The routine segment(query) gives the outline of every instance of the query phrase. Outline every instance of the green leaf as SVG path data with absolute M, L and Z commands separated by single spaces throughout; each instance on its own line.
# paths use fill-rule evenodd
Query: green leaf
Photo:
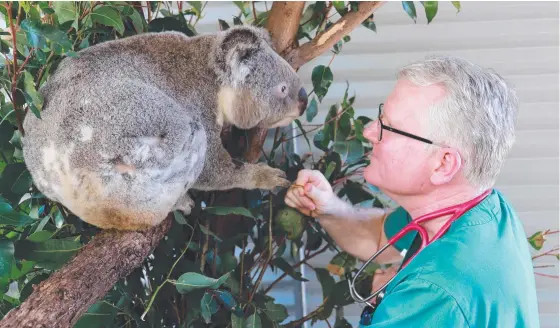
M 214 293 L 218 298 L 223 305 L 229 310 L 233 309 L 237 304 L 237 303 L 231 293 L 227 291 L 221 290 L 215 290 Z
M 438 1 L 421 1 L 422 5 L 424 6 L 426 15 L 428 21 L 428 25 L 431 22 L 436 15 L 438 10 Z
M 30 20 L 25 18 L 20 24 L 21 30 L 25 32 L 25 35 L 30 45 L 35 48 L 40 49 L 46 46 L 46 39 L 42 33 L 41 26 L 39 22 Z
M 375 32 L 377 32 L 376 30 L 376 26 L 374 21 L 373 14 L 372 15 L 364 20 L 361 25 Z
M 355 266 L 357 261 L 355 257 L 345 252 L 340 252 L 335 255 L 327 266 L 327 270 L 333 275 L 342 276 L 347 272 L 351 271 L 351 269 Z
M 201 301 L 201 314 L 206 324 L 209 324 L 211 321 L 211 315 L 217 312 L 218 308 L 218 304 L 214 298 L 212 293 L 206 292 L 202 298 Z
M 322 100 L 327 93 L 330 86 L 333 80 L 333 75 L 330 67 L 322 65 L 318 65 L 313 69 L 312 74 L 312 82 L 314 89 L 314 91 L 318 98 L 320 103 Z
M 6 203 L 0 203 L 0 225 L 7 225 L 20 227 L 25 226 L 36 221 L 28 215 L 14 211 L 10 205 Z
M 341 317 L 337 317 L 335 321 L 335 323 L 334 328 L 352 328 L 352 326 L 346 319 Z
M 206 207 L 205 210 L 209 213 L 217 215 L 228 215 L 232 214 L 237 215 L 241 215 L 249 217 L 255 219 L 255 218 L 251 212 L 247 209 L 242 207 Z
M 200 16 L 202 12 L 202 2 L 200 1 L 188 1 L 189 5 L 196 11 L 198 17 L 200 17 Z
M 294 270 L 294 269 L 284 258 L 280 257 L 275 257 L 271 262 L 272 264 L 280 269 L 284 272 L 286 273 L 296 280 L 301 281 L 309 281 L 305 278 L 303 278 L 301 273 L 297 271 Z
M 374 197 L 372 194 L 363 189 L 363 185 L 354 181 L 348 180 L 344 184 L 344 186 L 341 191 L 343 195 L 346 195 L 350 201 L 354 204 L 362 203 L 364 201 L 373 199 Z
M 285 306 L 281 304 L 275 304 L 273 300 L 270 300 L 265 303 L 266 311 L 267 316 L 273 321 L 279 323 L 280 323 L 286 319 L 289 315 L 287 310 Z
M 259 315 L 255 312 L 245 320 L 245 323 L 244 328 L 261 328 L 262 326 L 261 320 Z
M 183 274 L 179 277 L 175 283 L 176 287 L 179 292 L 183 294 L 188 293 L 194 290 L 202 288 L 209 288 L 216 289 L 220 287 L 228 278 L 230 273 L 226 273 L 217 279 L 205 276 L 201 274 L 193 272 L 188 272 Z
M 347 9 L 345 3 L 345 1 L 333 1 L 332 3 L 335 8 L 337 12 L 341 17 L 345 15 L 347 13 Z
M 178 31 L 183 33 L 189 36 L 195 36 L 196 34 L 190 27 L 180 20 L 173 17 L 165 17 L 159 18 L 154 19 L 149 23 L 148 27 L 148 31 L 151 32 L 174 31 Z
M 31 176 L 24 163 L 14 163 L 6 166 L 0 178 L 0 194 L 9 192 L 21 195 L 28 192 L 31 186 L 32 182 Z
M 287 234 L 287 238 L 290 240 L 294 240 L 299 239 L 302 235 L 304 230 L 303 223 L 303 214 L 297 210 L 290 207 L 285 207 L 280 210 L 276 213 L 275 221 Z
M 55 1 L 53 4 L 53 8 L 56 15 L 58 19 L 59 24 L 62 24 L 68 21 L 73 21 L 76 17 L 76 10 L 74 4 L 74 2 L 70 1 Z
M 51 239 L 41 243 L 37 243 L 25 240 L 17 241 L 15 254 L 16 258 L 34 261 L 41 266 L 52 270 L 60 268 L 64 264 L 71 259 L 74 254 L 82 247 L 81 243 L 77 241 L 66 239 Z
M 318 106 L 317 101 L 315 97 L 313 97 L 309 104 L 309 105 L 306 111 L 306 117 L 308 122 L 310 122 L 314 119 L 318 112 Z
M 7 275 L 11 272 L 12 265 L 14 258 L 14 245 L 12 241 L 8 240 L 0 240 L 0 277 Z
M 120 8 L 121 13 L 126 16 L 132 16 L 135 10 L 132 6 L 126 5 L 127 6 L 118 7 L 116 8 Z
M 33 77 L 30 72 L 26 70 L 23 75 L 24 75 L 24 95 L 28 104 L 33 105 L 39 110 L 41 110 L 43 105 L 43 98 L 41 94 L 36 90 L 35 86 L 35 82 Z M 28 99 L 27 97 L 28 96 L 32 99 Z
M 546 239 L 542 232 L 543 231 L 538 231 L 528 238 L 528 240 L 531 245 L 535 250 L 539 250 L 542 249 L 543 246 Z
M 451 1 L 454 6 L 457 10 L 457 13 L 459 13 L 461 9 L 461 5 L 460 1 Z
M 335 282 L 334 278 L 330 275 L 328 270 L 323 268 L 314 268 L 317 278 L 321 285 L 323 294 L 323 300 L 325 299 L 330 295 L 335 284 Z
M 135 30 L 137 34 L 144 32 L 144 21 L 142 17 L 139 13 L 138 11 L 134 10 L 134 12 L 130 15 L 130 19 L 131 19 Z
M 209 230 L 204 226 L 200 224 L 199 225 L 199 226 L 201 230 L 204 234 L 209 235 L 215 238 L 218 242 L 221 242 L 224 241 L 215 234 L 211 231 Z
M 100 300 L 95 303 L 89 307 L 88 311 L 82 315 L 78 321 L 74 326 L 74 328 L 104 327 L 110 327 L 113 319 L 118 313 L 118 308 L 115 307 L 103 300 Z
M 94 23 L 98 23 L 106 26 L 110 26 L 115 28 L 121 36 L 124 32 L 124 25 L 119 14 L 117 10 L 109 6 L 98 6 L 92 11 L 90 15 Z
M 40 243 L 50 239 L 54 234 L 55 233 L 50 231 L 44 230 L 40 230 L 42 231 L 37 231 L 27 237 L 26 239 L 32 242 Z
M 243 328 L 245 323 L 245 321 L 243 317 L 239 317 L 233 313 L 231 313 L 231 318 L 232 328 Z
M 402 1 L 402 4 L 403 8 L 406 12 L 413 20 L 416 23 L 417 16 L 416 11 L 416 9 L 413 1 Z
M 322 150 L 326 152 L 328 149 L 327 144 L 328 146 L 328 141 L 326 141 L 324 130 L 323 128 L 323 130 L 319 130 L 314 136 L 313 139 L 313 143 L 317 148 Z M 327 145 L 324 144 L 326 143 Z
M 340 154 L 342 161 L 348 163 L 352 163 L 358 160 L 363 157 L 364 153 L 364 149 L 362 145 L 361 141 L 356 139 L 346 141 L 335 141 L 333 145 L 333 150 Z
M 368 142 L 368 140 L 364 137 L 363 133 L 364 129 L 364 125 L 363 125 L 362 121 L 358 120 L 354 120 L 354 129 L 356 137 L 359 141 L 364 142 Z

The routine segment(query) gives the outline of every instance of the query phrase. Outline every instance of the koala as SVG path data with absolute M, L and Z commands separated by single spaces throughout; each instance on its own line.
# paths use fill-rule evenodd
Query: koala
M 179 210 L 189 214 L 194 202 L 186 193 L 190 189 L 205 191 L 237 188 L 270 190 L 291 185 L 283 171 L 260 163 L 235 164 L 222 145 L 220 134 L 224 125 L 233 125 L 241 129 L 278 127 L 287 125 L 302 114 L 307 106 L 307 94 L 299 77 L 289 64 L 273 50 L 272 42 L 266 30 L 249 26 L 239 26 L 221 32 L 190 37 L 178 32 L 146 33 L 95 45 L 78 52 L 78 57 L 65 57 L 40 90 L 44 100 L 40 119 L 31 114 L 24 118 L 25 135 L 22 139 L 24 160 L 36 186 L 48 198 L 62 204 L 81 219 L 102 229 L 143 230 L 158 224 L 172 211 Z

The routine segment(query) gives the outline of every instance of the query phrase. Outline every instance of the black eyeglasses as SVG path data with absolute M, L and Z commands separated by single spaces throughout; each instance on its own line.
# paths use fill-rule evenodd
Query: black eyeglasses
M 378 117 L 379 131 L 379 137 L 378 139 L 379 143 L 382 139 L 384 129 L 413 139 L 430 144 L 436 144 L 430 140 L 420 137 L 404 131 L 393 128 L 384 124 L 383 125 L 382 118 L 381 119 L 382 114 L 383 104 L 380 104 L 379 109 Z

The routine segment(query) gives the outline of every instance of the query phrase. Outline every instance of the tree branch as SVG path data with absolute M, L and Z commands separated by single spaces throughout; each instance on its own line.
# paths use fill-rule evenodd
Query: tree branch
M 171 226 L 172 216 L 170 215 L 159 226 L 143 231 L 126 232 L 110 230 L 104 230 L 88 243 L 72 260 L 46 280 L 34 287 L 34 291 L 25 302 L 8 313 L 0 323 L 2 328 L 71 328 L 88 308 L 98 300 L 105 296 L 118 280 L 129 275 L 133 270 L 141 265 L 145 259 L 159 243 Z
M 294 69 L 297 69 L 332 47 L 337 42 L 354 29 L 385 3 L 385 1 L 377 1 L 371 2 L 366 1 L 360 2 L 358 11 L 352 12 L 348 12 L 328 29 L 316 35 L 314 39 L 306 43 L 299 47 L 292 50 L 283 57 L 291 64 Z

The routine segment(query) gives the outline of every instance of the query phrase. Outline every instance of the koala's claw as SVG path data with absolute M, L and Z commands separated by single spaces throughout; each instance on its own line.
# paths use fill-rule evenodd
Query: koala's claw
M 271 167 L 263 163 L 260 163 L 256 165 L 253 177 L 256 188 L 262 189 L 271 190 L 277 187 L 287 188 L 291 185 L 290 181 L 286 179 L 286 173 L 279 169 Z

